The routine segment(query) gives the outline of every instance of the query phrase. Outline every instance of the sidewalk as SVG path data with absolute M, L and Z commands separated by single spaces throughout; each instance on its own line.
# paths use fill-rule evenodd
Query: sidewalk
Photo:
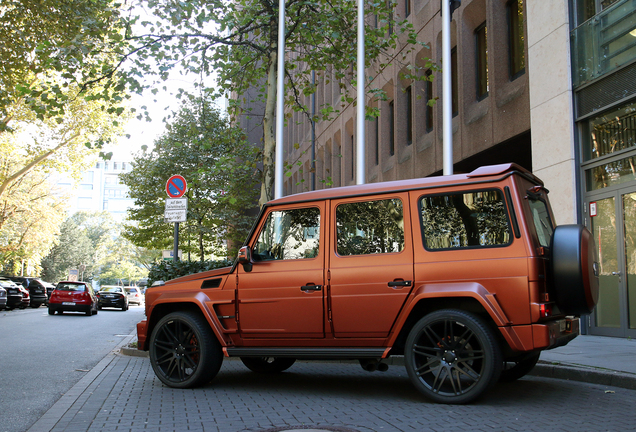
M 369 373 L 345 364 L 339 365 L 298 361 L 294 368 L 305 375 L 301 382 L 296 381 L 293 374 L 281 377 L 259 377 L 259 382 L 237 361 L 224 361 L 223 374 L 215 379 L 216 386 L 193 390 L 177 390 L 164 387 L 155 379 L 148 360 L 137 355 L 122 355 L 122 350 L 136 335 L 130 335 L 63 396 L 30 428 L 28 432 L 112 430 L 202 430 L 227 431 L 248 430 L 237 428 L 238 424 L 268 425 L 275 424 L 298 424 L 300 418 L 317 425 L 327 420 L 326 415 L 331 415 L 329 430 L 376 430 L 376 425 L 386 421 L 385 430 L 408 430 L 406 426 L 397 426 L 393 417 L 397 410 L 404 410 L 405 415 L 417 408 L 426 423 L 439 408 L 434 404 L 421 404 L 421 398 L 409 385 L 404 368 L 392 367 L 389 373 Z M 530 375 L 576 381 L 636 390 L 636 340 L 591 336 L 580 336 L 566 346 L 542 353 L 540 361 Z M 500 399 L 491 408 L 477 405 L 464 408 L 468 410 L 493 409 L 501 422 L 529 421 L 521 418 L 518 410 L 511 411 L 514 418 L 502 417 L 498 407 L 518 398 L 518 387 L 523 386 L 526 392 L 541 392 L 537 386 L 524 386 L 523 380 L 513 385 L 502 386 L 498 395 L 491 396 Z M 534 400 L 545 397 L 560 401 L 567 400 L 574 403 L 565 384 L 550 389 L 549 395 L 534 395 Z M 361 406 L 370 406 L 369 412 L 364 412 L 365 428 L 350 429 L 351 410 L 359 410 Z M 625 404 L 636 403 L 636 393 L 623 396 Z M 395 365 L 403 364 L 403 359 L 398 357 L 388 362 Z M 324 410 L 323 417 L 315 417 L 316 408 Z M 608 411 L 612 405 L 601 405 L 599 409 Z M 546 400 L 545 406 L 559 405 Z M 386 419 L 376 413 L 383 409 Z M 127 354 L 143 354 L 135 350 Z M 559 407 L 557 417 L 563 414 Z
M 583 335 L 578 337 L 565 346 L 542 352 L 539 362 L 530 375 L 579 381 L 636 390 L 636 340 L 630 339 Z

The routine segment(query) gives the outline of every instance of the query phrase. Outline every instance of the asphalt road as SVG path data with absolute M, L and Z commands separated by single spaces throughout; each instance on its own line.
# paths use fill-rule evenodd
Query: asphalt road
M 25 431 L 63 395 L 116 346 L 126 336 L 134 332 L 136 323 L 143 319 L 144 307 L 132 306 L 125 312 L 114 309 L 105 309 L 90 317 L 80 313 L 68 313 L 50 316 L 46 307 L 0 312 L 0 431 Z

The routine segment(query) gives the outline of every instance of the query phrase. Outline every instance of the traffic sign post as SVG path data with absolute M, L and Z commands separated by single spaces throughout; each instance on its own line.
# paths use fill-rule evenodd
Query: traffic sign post
M 187 183 L 184 177 L 180 175 L 172 175 L 166 183 L 166 192 L 170 198 L 166 199 L 166 204 L 164 214 L 165 222 L 174 223 L 174 236 L 173 259 L 173 263 L 179 260 L 178 250 L 179 238 L 179 222 L 185 222 L 187 218 L 187 198 L 180 198 L 187 192 Z

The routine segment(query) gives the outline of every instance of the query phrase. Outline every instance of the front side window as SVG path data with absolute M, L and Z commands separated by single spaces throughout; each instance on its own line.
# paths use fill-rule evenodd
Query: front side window
M 320 225 L 320 212 L 318 208 L 306 208 L 270 212 L 266 222 L 253 249 L 253 259 L 257 261 L 280 260 L 288 260 L 314 258 L 319 254 Z
M 337 207 L 336 212 L 337 242 L 337 253 L 341 256 L 393 253 L 401 252 L 404 248 L 404 223 L 402 202 L 398 199 L 390 199 L 386 200 L 380 200 L 342 204 Z
M 420 210 L 424 247 L 429 250 L 436 250 L 481 247 L 504 246 L 511 243 L 511 230 L 502 192 L 498 190 L 481 191 L 441 195 L 425 196 L 420 199 Z

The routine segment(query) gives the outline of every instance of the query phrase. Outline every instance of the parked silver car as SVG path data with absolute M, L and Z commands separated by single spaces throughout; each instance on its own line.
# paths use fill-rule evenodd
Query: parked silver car
M 131 304 L 140 305 L 144 303 L 144 296 L 142 293 L 140 288 L 136 287 L 125 287 L 124 289 L 128 298 L 129 304 Z

